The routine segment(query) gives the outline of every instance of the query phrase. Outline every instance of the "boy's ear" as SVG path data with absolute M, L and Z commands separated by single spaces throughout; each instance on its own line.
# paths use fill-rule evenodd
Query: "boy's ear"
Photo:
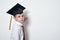
M 14 16 L 15 21 L 16 20 L 16 16 Z
M 29 18 L 25 17 L 24 21 L 25 21 Z
M 16 18 L 14 15 L 14 20 Z

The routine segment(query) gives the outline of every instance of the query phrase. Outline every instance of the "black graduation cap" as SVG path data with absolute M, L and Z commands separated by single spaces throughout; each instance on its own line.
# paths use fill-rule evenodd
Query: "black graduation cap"
M 18 3 L 8 11 L 6 12 L 14 16 L 17 14 L 22 14 L 24 9 L 26 8 L 24 7 Z

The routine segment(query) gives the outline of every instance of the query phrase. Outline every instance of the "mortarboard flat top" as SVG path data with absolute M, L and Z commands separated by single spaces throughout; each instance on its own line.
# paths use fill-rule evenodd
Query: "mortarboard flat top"
M 26 8 L 21 5 L 17 3 L 17 4 L 8 11 L 6 12 L 14 16 L 17 14 L 20 14 L 24 12 L 22 11 Z

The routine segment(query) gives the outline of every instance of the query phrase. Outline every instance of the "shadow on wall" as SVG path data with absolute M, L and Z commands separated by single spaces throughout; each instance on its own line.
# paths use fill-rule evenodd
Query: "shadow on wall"
M 26 16 L 26 22 L 25 20 L 24 26 L 25 36 L 25 40 L 29 40 L 29 35 L 28 30 L 29 20 L 30 22 L 29 17 L 27 14 L 28 14 L 28 10 L 24 12 L 25 18 Z

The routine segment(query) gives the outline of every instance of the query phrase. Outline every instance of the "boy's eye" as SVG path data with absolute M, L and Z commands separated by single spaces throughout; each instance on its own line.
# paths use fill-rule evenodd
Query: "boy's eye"
M 24 15 L 21 16 L 24 17 Z
M 20 17 L 19 15 L 18 17 Z

